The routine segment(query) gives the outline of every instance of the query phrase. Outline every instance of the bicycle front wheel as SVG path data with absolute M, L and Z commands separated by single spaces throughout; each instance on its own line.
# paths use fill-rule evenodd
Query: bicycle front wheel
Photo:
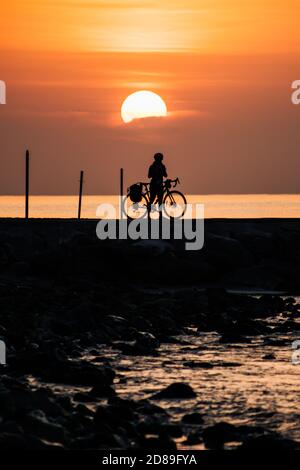
M 165 196 L 163 200 L 163 208 L 166 215 L 170 218 L 182 218 L 186 210 L 187 202 L 185 197 L 181 192 L 177 191 L 169 191 Z
M 148 212 L 147 205 L 147 201 L 145 197 L 143 195 L 141 201 L 137 203 L 132 202 L 129 195 L 126 196 L 124 203 L 124 211 L 126 216 L 131 219 L 139 219 L 147 217 Z

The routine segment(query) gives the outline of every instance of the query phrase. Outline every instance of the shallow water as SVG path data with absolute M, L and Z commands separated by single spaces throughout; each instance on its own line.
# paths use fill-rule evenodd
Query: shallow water
M 300 366 L 292 363 L 292 343 L 298 335 L 271 336 L 286 344 L 280 346 L 266 345 L 263 337 L 254 338 L 251 343 L 230 345 L 219 343 L 219 337 L 215 332 L 182 337 L 178 339 L 189 344 L 164 344 L 160 347 L 158 356 L 140 357 L 124 356 L 112 350 L 106 351 L 112 359 L 111 363 L 117 372 L 116 391 L 125 398 L 138 399 L 149 398 L 152 394 L 174 382 L 185 382 L 192 386 L 198 397 L 191 400 L 160 400 L 155 402 L 167 410 L 174 419 L 179 420 L 184 414 L 196 411 L 204 415 L 204 425 L 225 421 L 239 425 L 243 424 L 261 426 L 266 429 L 277 431 L 286 437 L 300 441 L 300 413 L 298 399 L 300 391 L 300 384 L 299 380 Z M 192 361 L 215 365 L 211 369 L 188 367 L 185 363 Z M 266 354 L 274 354 L 276 359 L 263 359 Z M 203 448 L 199 445 L 194 448 Z
M 106 363 L 111 365 L 116 372 L 115 387 L 118 394 L 122 398 L 138 400 L 149 398 L 156 392 L 175 382 L 184 382 L 189 384 L 197 394 L 196 399 L 180 400 L 153 400 L 154 403 L 164 408 L 169 414 L 173 422 L 179 422 L 186 413 L 198 412 L 203 415 L 205 426 L 224 421 L 237 425 L 261 426 L 266 430 L 278 432 L 284 437 L 300 441 L 300 410 L 299 406 L 300 384 L 300 364 L 294 364 L 292 360 L 292 342 L 300 339 L 299 333 L 277 334 L 251 337 L 247 338 L 248 342 L 238 344 L 220 343 L 218 333 L 198 333 L 191 327 L 184 336 L 177 337 L 175 343 L 165 343 L 161 345 L 156 356 L 127 356 L 120 353 L 115 347 L 93 347 L 93 354 L 88 350 L 82 355 L 81 359 L 101 364 Z M 78 391 L 88 391 L 90 387 L 78 387 L 41 383 L 31 376 L 29 380 L 34 387 L 49 386 L 53 392 L 67 394 L 71 397 Z M 203 443 L 192 446 L 185 445 L 185 437 L 176 440 L 179 449 L 203 449 Z M 266 320 L 270 327 L 278 326 L 283 319 L 280 315 L 275 319 Z M 93 409 L 105 402 L 104 398 L 86 405 Z M 232 442 L 226 448 L 232 448 L 237 444 Z M 264 357 L 271 354 L 274 358 Z

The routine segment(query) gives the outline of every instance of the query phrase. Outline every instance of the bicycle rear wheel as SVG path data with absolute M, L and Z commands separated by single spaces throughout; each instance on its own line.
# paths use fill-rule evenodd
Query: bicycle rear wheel
M 186 210 L 187 202 L 185 197 L 181 192 L 177 191 L 169 191 L 165 196 L 163 200 L 163 209 L 166 215 L 170 218 L 182 218 Z
M 146 218 L 148 213 L 147 202 L 146 198 L 143 195 L 141 201 L 137 203 L 132 202 L 129 195 L 126 196 L 124 203 L 124 211 L 126 216 L 131 219 L 137 219 Z

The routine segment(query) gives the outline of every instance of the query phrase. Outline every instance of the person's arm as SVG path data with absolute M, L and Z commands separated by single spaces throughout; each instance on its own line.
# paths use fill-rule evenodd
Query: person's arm
M 149 168 L 148 173 L 148 178 L 152 178 L 152 164 Z
M 167 177 L 168 176 L 167 173 L 165 165 L 163 165 L 163 173 L 164 177 Z

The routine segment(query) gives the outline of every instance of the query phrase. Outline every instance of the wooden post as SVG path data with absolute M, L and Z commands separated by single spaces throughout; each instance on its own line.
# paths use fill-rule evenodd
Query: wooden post
M 123 199 L 124 193 L 124 170 L 122 167 L 120 170 L 120 205 L 121 203 L 120 211 L 121 219 L 123 219 L 124 211 L 124 203 Z
M 79 196 L 78 213 L 78 219 L 82 218 L 81 217 L 81 209 L 82 201 L 83 183 L 83 177 L 84 173 L 81 169 L 80 175 L 80 179 Z
M 123 197 L 124 193 L 124 171 L 122 167 L 120 170 L 120 196 Z
M 29 161 L 30 159 L 29 154 L 29 150 L 26 150 L 25 161 L 25 218 L 28 219 L 29 217 Z

